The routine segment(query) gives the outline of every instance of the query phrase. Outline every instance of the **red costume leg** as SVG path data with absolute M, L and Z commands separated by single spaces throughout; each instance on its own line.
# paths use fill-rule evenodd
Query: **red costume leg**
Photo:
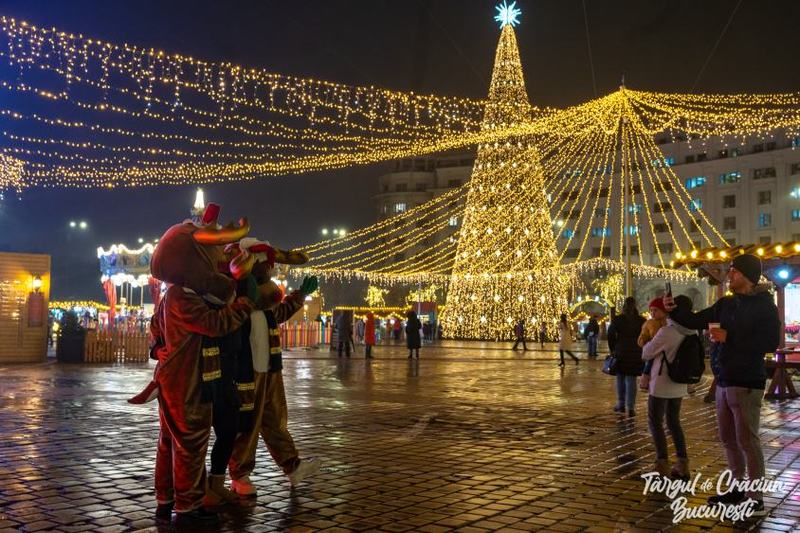
M 160 427 L 155 469 L 155 486 L 157 503 L 160 505 L 174 502 L 175 499 L 172 466 L 172 438 L 163 416 L 161 408 L 159 408 L 159 417 Z
M 205 404 L 197 402 L 184 403 L 183 395 L 177 395 L 174 399 L 163 393 L 159 398 L 162 419 L 171 437 L 171 453 L 175 500 L 175 511 L 179 513 L 190 511 L 202 506 L 206 483 L 206 474 L 205 461 L 211 427 L 211 403 Z M 189 395 L 198 399 L 200 395 Z M 162 386 L 162 391 L 168 390 Z

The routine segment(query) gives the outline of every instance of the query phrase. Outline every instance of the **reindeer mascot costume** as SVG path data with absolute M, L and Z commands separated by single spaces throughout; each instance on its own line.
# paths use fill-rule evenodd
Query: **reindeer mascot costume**
M 203 393 L 204 385 L 220 377 L 219 349 L 205 347 L 204 338 L 224 336 L 237 330 L 249 317 L 253 304 L 246 297 L 234 301 L 235 287 L 233 280 L 219 272 L 228 268 L 223 249 L 225 245 L 239 241 L 250 231 L 246 219 L 240 220 L 239 225 L 217 226 L 218 206 L 210 203 L 200 222 L 187 221 L 169 228 L 161 238 L 151 260 L 151 274 L 169 285 L 151 322 L 151 332 L 156 342 L 151 353 L 158 361 L 153 383 L 131 403 L 139 403 L 158 395 L 160 430 L 155 471 L 157 518 L 169 521 L 173 507 L 176 513 L 176 524 L 197 524 L 218 522 L 218 514 L 202 507 L 206 487 L 205 461 L 212 420 L 212 405 Z
M 240 374 L 238 381 L 243 384 L 254 383 L 254 395 L 252 421 L 252 429 L 240 433 L 236 440 L 229 466 L 233 491 L 242 496 L 256 496 L 256 490 L 249 478 L 255 466 L 256 451 L 260 434 L 277 465 L 281 467 L 294 486 L 304 478 L 315 473 L 319 468 L 319 462 L 313 459 L 300 459 L 293 439 L 287 428 L 288 414 L 282 375 L 282 363 L 279 324 L 285 322 L 302 307 L 306 296 L 314 292 L 318 285 L 317 277 L 305 277 L 299 289 L 284 297 L 282 290 L 271 280 L 275 263 L 288 264 L 303 264 L 309 259 L 305 253 L 297 251 L 284 251 L 271 247 L 268 243 L 246 238 L 240 242 L 241 254 L 253 256 L 252 274 L 258 286 L 257 309 L 251 313 L 250 320 L 242 329 L 244 360 L 252 360 L 252 365 L 239 365 L 251 373 Z

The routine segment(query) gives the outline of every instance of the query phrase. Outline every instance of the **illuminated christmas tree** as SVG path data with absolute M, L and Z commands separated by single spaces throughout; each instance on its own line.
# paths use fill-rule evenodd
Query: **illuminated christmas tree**
M 544 321 L 550 335 L 554 335 L 559 315 L 566 311 L 568 285 L 558 268 L 558 258 L 541 165 L 536 153 L 522 138 L 509 138 L 502 142 L 480 145 L 470 182 L 454 265 L 448 290 L 446 307 L 441 319 L 446 336 L 479 339 L 511 339 L 514 323 L 525 319 L 529 331 L 538 331 Z M 531 109 L 527 95 L 513 25 L 517 19 L 512 4 L 498 15 L 503 25 L 496 55 L 488 101 L 482 126 L 483 130 L 509 127 L 529 119 Z

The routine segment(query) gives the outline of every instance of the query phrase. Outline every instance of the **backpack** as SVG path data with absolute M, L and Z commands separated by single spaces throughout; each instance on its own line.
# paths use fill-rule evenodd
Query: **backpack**
M 665 365 L 668 371 L 668 375 L 673 382 L 681 384 L 695 384 L 699 382 L 705 369 L 705 352 L 701 341 L 697 334 L 693 334 L 684 337 L 679 346 L 672 363 L 669 363 L 664 352 L 663 363 L 661 371 Z

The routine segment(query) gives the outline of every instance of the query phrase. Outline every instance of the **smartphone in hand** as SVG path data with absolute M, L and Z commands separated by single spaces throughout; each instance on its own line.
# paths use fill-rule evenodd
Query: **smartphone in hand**
M 671 282 L 670 281 L 666 281 L 665 284 L 665 294 L 668 296 L 672 296 Z

